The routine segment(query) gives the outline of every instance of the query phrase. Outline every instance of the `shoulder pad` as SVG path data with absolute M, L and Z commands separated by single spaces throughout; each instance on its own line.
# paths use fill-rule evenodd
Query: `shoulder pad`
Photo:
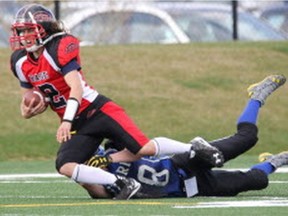
M 75 37 L 71 35 L 63 35 L 65 36 L 58 37 L 54 39 L 45 46 L 47 50 L 50 54 L 58 66 L 61 68 L 74 59 L 78 59 L 79 57 L 79 40 Z

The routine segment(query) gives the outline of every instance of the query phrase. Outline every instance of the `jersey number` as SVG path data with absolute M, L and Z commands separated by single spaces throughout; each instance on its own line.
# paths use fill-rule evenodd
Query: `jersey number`
M 138 176 L 137 176 L 139 180 L 140 181 L 147 184 L 152 185 L 162 186 L 166 186 L 169 181 L 169 172 L 167 169 L 161 170 L 163 171 L 158 172 L 152 167 L 146 165 L 143 165 L 139 166 Z
M 51 105 L 55 108 L 60 108 L 66 105 L 66 98 L 65 100 L 64 96 L 60 95 L 58 91 L 53 85 L 46 83 L 40 86 L 39 85 L 39 89 L 43 92 L 49 97 Z

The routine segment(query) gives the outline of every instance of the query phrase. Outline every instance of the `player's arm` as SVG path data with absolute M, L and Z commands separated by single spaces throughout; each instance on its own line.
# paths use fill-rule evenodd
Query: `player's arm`
M 79 43 L 78 39 L 70 35 L 67 35 L 60 40 L 57 46 L 57 56 L 55 56 L 57 63 L 61 69 L 61 72 L 64 77 L 66 83 L 70 88 L 69 98 L 67 99 L 65 112 L 60 126 L 57 131 L 56 138 L 59 143 L 65 142 L 71 138 L 70 130 L 71 130 L 73 120 L 77 113 L 82 100 L 83 91 L 82 84 L 80 79 L 79 72 L 81 70 L 81 66 L 78 60 L 79 58 Z M 50 49 L 54 49 L 52 46 Z
M 64 115 L 62 122 L 59 127 L 57 131 L 56 137 L 58 142 L 61 143 L 66 141 L 70 139 L 71 138 L 71 134 L 70 132 L 72 127 L 72 123 L 77 113 L 82 100 L 83 90 L 81 82 L 79 75 L 79 72 L 76 70 L 72 70 L 64 76 L 65 81 L 70 88 L 70 93 L 69 98 L 67 101 L 66 109 Z
M 20 106 L 21 115 L 26 119 L 28 119 L 36 115 L 43 113 L 46 109 L 47 107 L 44 101 L 40 101 L 36 106 L 33 106 L 34 100 L 34 99 L 31 100 L 29 104 L 25 104 L 24 101 L 24 97 L 25 93 L 32 89 L 22 87 L 21 89 L 22 99 Z
M 94 199 L 99 198 L 112 198 L 111 194 L 107 192 L 107 191 L 104 187 L 103 185 L 96 185 L 98 184 L 91 185 L 85 184 L 81 186 L 86 189 L 88 193 L 91 197 L 92 198 Z

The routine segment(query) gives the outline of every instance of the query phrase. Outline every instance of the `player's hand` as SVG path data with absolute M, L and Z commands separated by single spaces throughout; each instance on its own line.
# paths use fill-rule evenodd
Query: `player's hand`
M 96 155 L 92 157 L 87 161 L 85 163 L 86 165 L 100 168 L 106 168 L 111 162 L 112 164 L 112 158 L 109 156 L 102 156 Z
M 59 143 L 62 143 L 67 141 L 71 139 L 71 132 L 72 124 L 71 122 L 63 121 L 60 125 L 57 131 L 56 138 Z
M 33 106 L 34 102 L 34 99 L 32 99 L 28 105 L 25 105 L 24 100 L 23 98 L 20 105 L 21 114 L 24 118 L 28 119 L 36 115 L 43 113 L 47 108 L 46 104 L 42 101 L 40 102 L 35 106 Z

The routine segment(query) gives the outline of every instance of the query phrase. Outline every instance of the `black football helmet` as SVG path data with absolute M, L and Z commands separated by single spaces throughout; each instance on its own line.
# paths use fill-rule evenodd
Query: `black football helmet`
M 56 21 L 54 14 L 50 10 L 43 6 L 38 4 L 30 4 L 21 8 L 17 13 L 14 22 L 11 27 L 12 33 L 10 40 L 11 49 L 15 50 L 25 48 L 29 52 L 33 52 L 40 48 L 39 47 L 43 46 L 43 39 L 48 36 L 47 32 L 47 28 L 49 28 L 49 24 Z

